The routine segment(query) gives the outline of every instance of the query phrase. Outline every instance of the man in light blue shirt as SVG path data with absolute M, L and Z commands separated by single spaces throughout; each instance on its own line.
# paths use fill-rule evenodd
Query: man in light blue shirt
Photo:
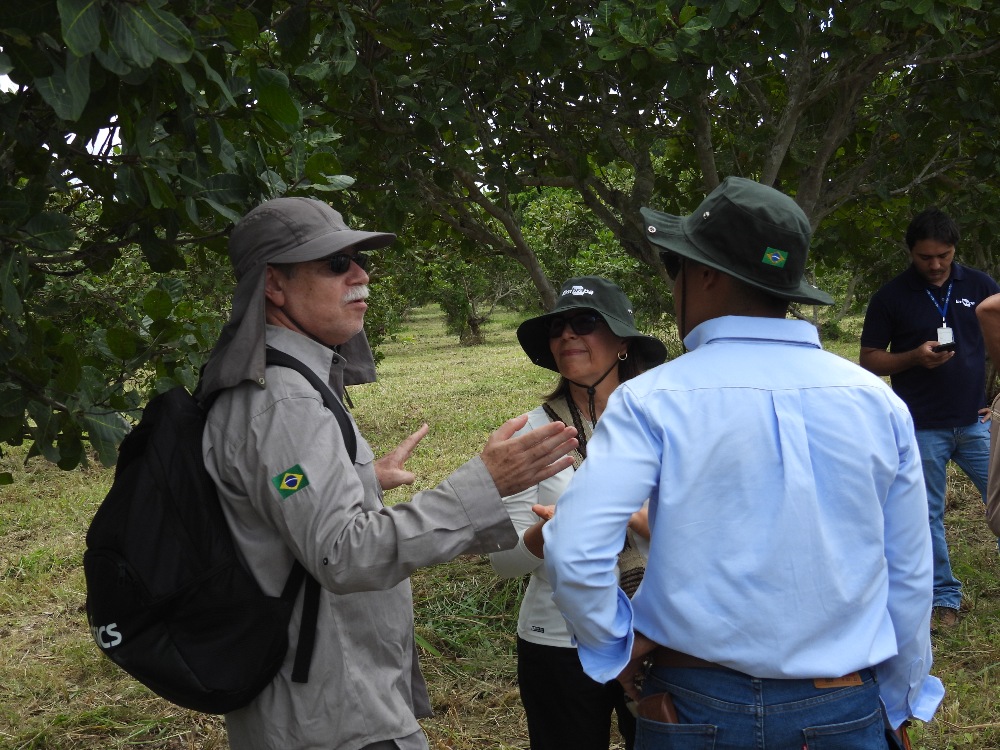
M 750 180 L 729 177 L 690 216 L 678 217 L 643 208 L 649 240 L 658 245 L 673 279 L 678 326 L 689 353 L 623 384 L 613 395 L 588 447 L 589 454 L 544 530 L 546 563 L 556 602 L 577 638 L 581 663 L 598 682 L 617 677 L 636 698 L 634 679 L 643 676 L 637 746 L 655 748 L 700 747 L 714 739 L 714 748 L 813 747 L 820 737 L 857 749 L 888 747 L 879 697 L 894 730 L 913 717 L 929 721 L 944 695 L 941 681 L 929 675 L 932 565 L 926 498 L 912 422 L 905 404 L 878 377 L 823 349 L 811 323 L 785 318 L 789 302 L 829 304 L 833 298 L 802 280 L 810 237 L 809 220 L 790 197 Z M 644 580 L 631 602 L 617 586 L 613 567 L 630 517 L 649 497 L 650 555 Z

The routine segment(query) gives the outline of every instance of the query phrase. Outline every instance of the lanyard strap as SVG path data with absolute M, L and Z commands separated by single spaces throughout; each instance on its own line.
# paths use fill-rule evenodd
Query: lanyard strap
M 946 328 L 946 315 L 950 300 L 951 292 L 952 292 L 953 280 L 948 282 L 949 283 L 943 304 L 939 304 L 937 300 L 930 290 L 925 288 L 925 291 L 942 317 L 942 323 Z

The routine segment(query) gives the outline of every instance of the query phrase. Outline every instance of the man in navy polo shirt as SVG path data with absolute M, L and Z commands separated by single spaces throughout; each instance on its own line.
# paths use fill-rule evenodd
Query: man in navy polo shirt
M 1000 291 L 996 282 L 987 275 L 954 262 L 955 248 L 960 236 L 956 223 L 937 208 L 929 208 L 912 219 L 905 236 L 911 259 L 910 267 L 878 290 L 869 303 L 861 336 L 860 365 L 878 375 L 889 376 L 894 390 L 908 406 L 914 420 L 927 493 L 934 560 L 934 625 L 946 628 L 957 624 L 962 595 L 961 584 L 952 573 L 944 528 L 947 461 L 953 460 L 970 478 L 985 498 L 990 441 L 988 427 L 979 417 L 985 406 L 985 346 L 975 311 L 977 303 Z

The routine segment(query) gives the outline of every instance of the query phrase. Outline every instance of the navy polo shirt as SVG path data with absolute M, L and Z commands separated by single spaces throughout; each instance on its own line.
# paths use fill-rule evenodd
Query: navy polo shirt
M 937 330 L 942 324 L 941 311 L 951 282 L 952 288 L 946 311 L 947 325 L 952 328 L 957 346 L 955 356 L 939 368 L 914 367 L 890 376 L 892 388 L 908 406 L 917 429 L 950 428 L 968 426 L 978 420 L 978 410 L 985 405 L 985 347 L 975 308 L 980 301 L 1000 291 L 1000 286 L 985 273 L 952 262 L 950 278 L 939 288 L 930 285 L 911 266 L 876 292 L 867 309 L 861 339 L 861 347 L 881 349 L 896 353 L 909 351 L 930 340 L 937 340 Z M 935 296 L 936 304 L 928 297 L 928 291 Z

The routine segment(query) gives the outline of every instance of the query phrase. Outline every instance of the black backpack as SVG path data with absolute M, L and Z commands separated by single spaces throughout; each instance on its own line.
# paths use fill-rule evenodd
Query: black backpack
M 94 517 L 87 533 L 84 566 L 87 588 L 87 615 L 92 635 L 103 652 L 120 667 L 162 697 L 182 707 L 209 713 L 226 713 L 245 706 L 267 686 L 281 666 L 288 647 L 288 624 L 296 597 L 305 580 L 303 612 L 293 676 L 295 682 L 306 682 L 316 633 L 320 586 L 296 560 L 280 597 L 265 596 L 239 554 L 222 511 L 215 485 L 205 468 L 201 449 L 206 410 L 181 386 L 153 398 L 144 409 L 140 422 L 121 443 L 113 485 Z M 356 459 L 356 438 L 345 409 L 325 383 L 302 363 L 281 351 L 267 349 L 267 363 L 295 369 L 308 379 L 337 418 L 352 462 Z

